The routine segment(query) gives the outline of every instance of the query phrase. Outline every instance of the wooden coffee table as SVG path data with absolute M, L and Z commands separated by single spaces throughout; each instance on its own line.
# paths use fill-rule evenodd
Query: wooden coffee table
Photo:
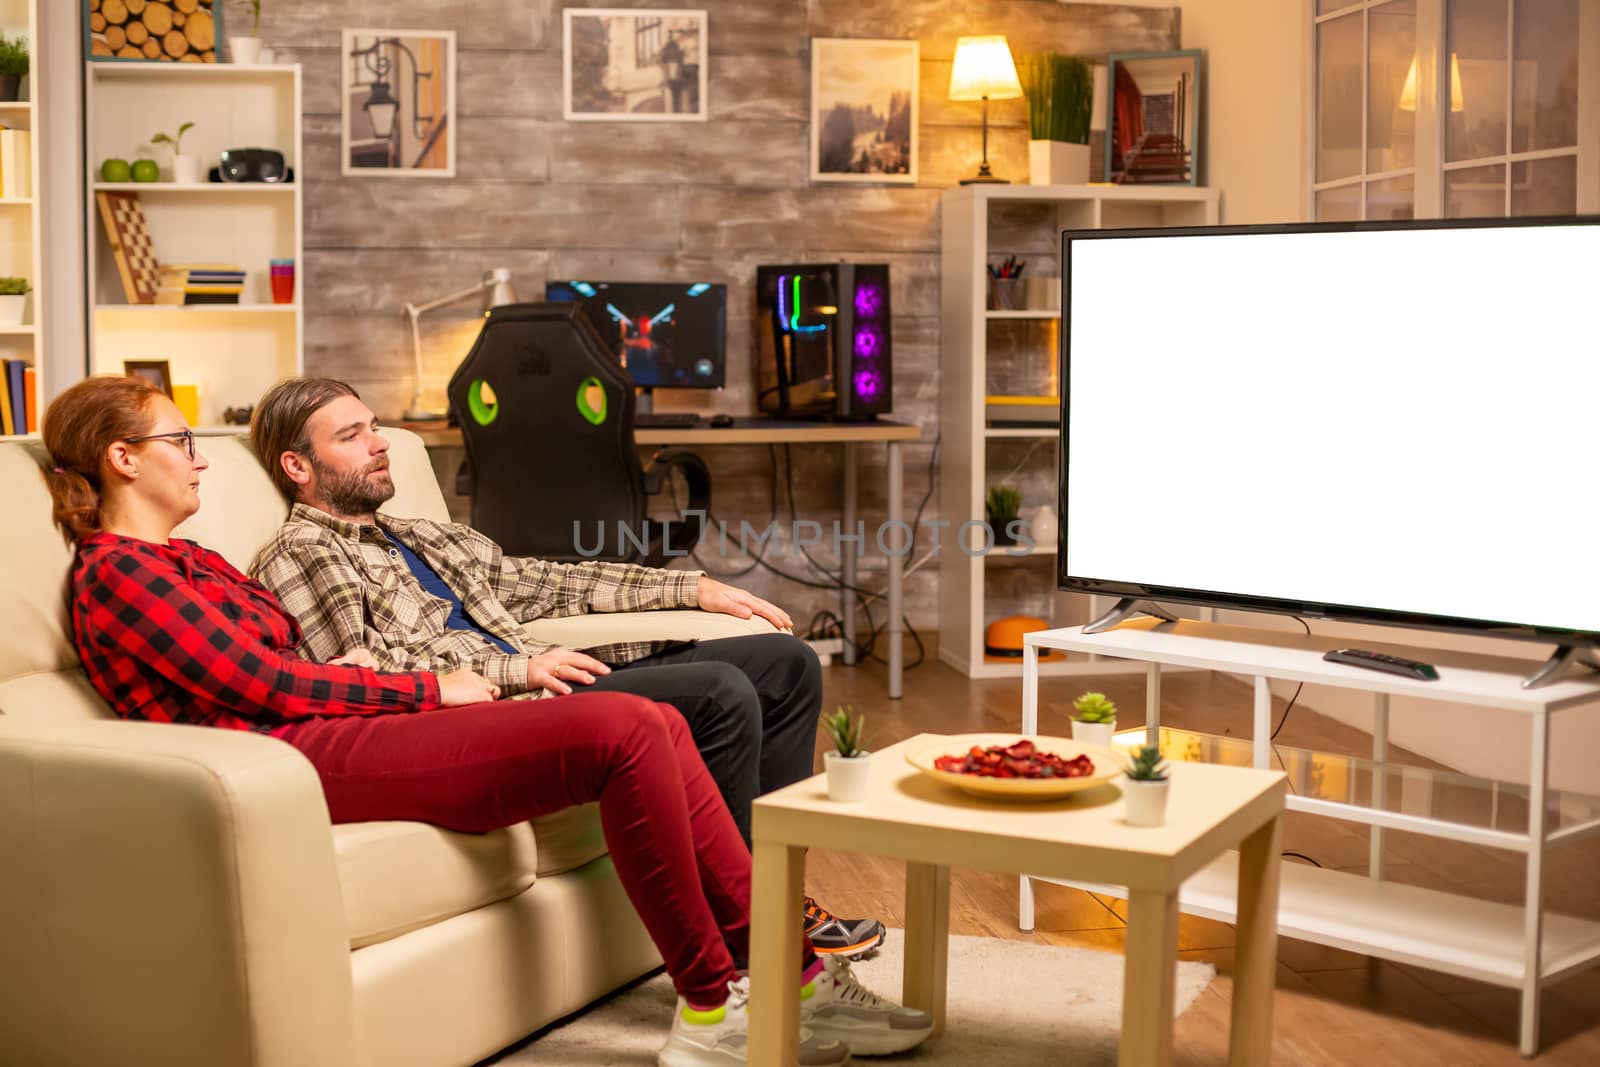
M 1040 803 L 979 799 L 935 781 L 906 764 L 905 754 L 938 743 L 940 736 L 923 734 L 874 754 L 869 796 L 861 805 L 828 801 L 824 774 L 761 797 L 754 803 L 752 916 L 750 1063 L 777 1066 L 797 1062 L 801 941 L 795 937 L 794 915 L 801 909 L 806 847 L 823 841 L 832 849 L 903 859 L 907 864 L 903 1003 L 934 1015 L 936 1037 L 944 1028 L 950 866 L 1128 886 L 1129 901 L 1120 1064 L 1159 1067 L 1171 1062 L 1179 888 L 1185 879 L 1229 849 L 1240 847 L 1237 934 L 1229 1063 L 1266 1064 L 1270 1053 L 1272 996 L 1275 983 L 1280 824 L 1287 784 L 1282 772 L 1189 763 L 1174 763 L 1166 826 L 1136 829 L 1123 822 L 1123 801 L 1114 785 Z

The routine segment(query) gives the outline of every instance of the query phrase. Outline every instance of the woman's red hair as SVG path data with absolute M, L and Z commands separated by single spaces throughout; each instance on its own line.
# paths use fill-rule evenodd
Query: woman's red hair
M 80 381 L 57 396 L 44 413 L 42 434 L 53 468 L 44 474 L 52 499 L 54 520 L 75 543 L 102 529 L 102 465 L 110 444 L 146 433 L 153 422 L 150 410 L 153 399 L 162 394 L 147 382 L 129 377 L 97 376 Z

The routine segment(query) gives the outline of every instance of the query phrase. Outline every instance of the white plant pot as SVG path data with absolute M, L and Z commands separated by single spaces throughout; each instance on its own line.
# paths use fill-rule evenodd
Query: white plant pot
M 204 170 L 201 157 L 197 155 L 189 154 L 174 156 L 174 181 L 179 184 L 198 184 L 204 180 Z
M 1139 780 L 1124 778 L 1121 783 L 1125 804 L 1125 819 L 1130 826 L 1153 827 L 1164 825 L 1170 783 L 1170 779 L 1148 780 Z
M 866 753 L 850 757 L 841 757 L 837 751 L 830 751 L 823 754 L 828 783 L 828 795 L 831 800 L 844 803 L 860 803 L 866 799 L 872 761 Z
M 0 295 L 0 326 L 17 326 L 22 324 L 25 312 L 26 294 L 14 294 L 12 295 Z
M 1071 723 L 1073 739 L 1083 743 L 1108 748 L 1112 747 L 1116 724 L 1115 720 L 1101 723 L 1091 723 L 1073 719 Z
M 260 38 L 255 36 L 231 36 L 228 41 L 230 58 L 232 63 L 242 65 L 252 65 L 260 63 L 262 43 Z
M 1083 184 L 1089 181 L 1090 150 L 1088 145 L 1048 140 L 1029 140 L 1030 184 L 1039 185 Z

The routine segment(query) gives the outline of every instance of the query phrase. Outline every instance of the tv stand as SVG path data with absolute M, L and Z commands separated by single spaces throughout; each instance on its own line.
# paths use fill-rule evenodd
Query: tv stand
M 1286 808 L 1371 827 L 1368 875 L 1288 863 L 1283 866 L 1278 925 L 1280 935 L 1486 981 L 1521 993 L 1520 1050 L 1527 1057 L 1538 1050 L 1541 990 L 1554 981 L 1600 966 L 1600 922 L 1546 911 L 1543 887 L 1547 851 L 1600 833 L 1600 800 L 1549 789 L 1550 722 L 1557 712 L 1600 711 L 1600 678 L 1586 675 L 1526 689 L 1527 661 L 1435 649 L 1382 645 L 1380 651 L 1436 664 L 1440 677 L 1432 682 L 1325 662 L 1322 653 L 1342 643 L 1334 638 L 1184 620 L 1175 625 L 1139 620 L 1096 635 L 1074 627 L 1025 634 L 1021 732 L 1039 732 L 1040 651 L 1060 650 L 1144 663 L 1147 672 L 1146 741 L 1160 744 L 1160 677 L 1163 664 L 1254 676 L 1253 728 L 1216 741 L 1237 747 L 1247 737 L 1250 764 L 1268 770 L 1286 749 L 1271 742 L 1274 678 L 1374 693 L 1372 760 L 1290 750 L 1284 764 L 1292 780 Z M 1526 723 L 1531 743 L 1526 786 L 1389 763 L 1389 701 L 1393 695 L 1499 709 Z M 1526 857 L 1524 902 L 1508 904 L 1398 883 L 1384 878 L 1383 835 L 1386 828 L 1520 853 Z M 1181 910 L 1232 923 L 1238 858 L 1232 853 L 1193 874 L 1179 893 Z M 1427 776 L 1450 779 L 1449 787 L 1479 790 L 1488 803 L 1452 809 L 1415 790 Z M 1032 876 L 1020 880 L 1019 926 L 1034 927 Z M 1336 792 L 1318 785 L 1319 766 L 1343 766 L 1346 785 Z M 1527 812 L 1484 817 L 1481 808 L 1500 811 L 1499 797 Z M 1105 895 L 1124 896 L 1121 886 L 1080 886 Z M 1182 758 L 1184 742 L 1169 736 L 1169 758 Z
M 1544 664 L 1536 671 L 1524 679 L 1521 684 L 1523 689 L 1534 689 L 1552 682 L 1574 665 L 1580 665 L 1594 671 L 1600 671 L 1600 663 L 1587 654 L 1588 648 L 1572 645 L 1559 645 Z
M 1121 599 L 1109 610 L 1083 627 L 1082 632 L 1086 634 L 1095 634 L 1111 629 L 1136 614 L 1145 614 L 1170 623 L 1179 622 L 1178 617 L 1152 601 L 1126 597 Z

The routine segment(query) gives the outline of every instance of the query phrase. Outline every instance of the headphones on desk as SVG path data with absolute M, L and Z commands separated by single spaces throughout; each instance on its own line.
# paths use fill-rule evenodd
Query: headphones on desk
M 277 150 L 262 148 L 237 148 L 225 150 L 221 153 L 219 166 L 210 169 L 209 175 L 211 182 L 234 183 L 280 183 L 291 182 L 295 179 L 293 169 L 287 166 L 283 154 Z

